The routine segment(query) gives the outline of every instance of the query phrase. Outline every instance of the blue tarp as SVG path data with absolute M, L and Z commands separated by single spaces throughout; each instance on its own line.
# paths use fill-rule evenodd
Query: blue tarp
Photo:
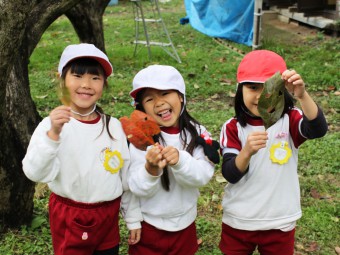
M 252 45 L 253 35 L 254 2 L 254 0 L 185 0 L 185 8 L 189 22 L 193 28 L 211 37 L 222 38 L 232 41 L 250 46 Z

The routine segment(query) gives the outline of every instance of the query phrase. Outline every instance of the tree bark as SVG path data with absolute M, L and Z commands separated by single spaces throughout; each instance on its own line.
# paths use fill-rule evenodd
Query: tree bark
M 106 7 L 111 0 L 103 0 L 99 1 L 93 0 L 84 0 L 73 8 L 67 11 L 65 14 L 71 22 L 81 42 L 91 43 L 95 45 L 105 53 L 105 46 L 103 28 L 103 24 L 102 17 L 104 13 Z
M 98 9 L 98 13 L 103 13 L 105 8 L 103 3 L 109 0 L 95 1 L 97 0 L 87 1 L 89 5 L 81 4 L 82 7 L 74 7 L 82 0 L 64 0 L 60 1 L 46 0 L 13 0 L 11 1 L 0 1 L 0 103 L 1 107 L 0 118 L 0 214 L 0 232 L 6 227 L 17 227 L 21 225 L 30 223 L 33 211 L 33 197 L 35 184 L 25 177 L 22 170 L 22 160 L 25 154 L 31 135 L 41 119 L 30 94 L 28 71 L 29 58 L 49 25 L 72 7 L 81 13 L 93 14 L 87 8 Z M 101 43 L 104 49 L 104 38 L 97 35 L 103 34 L 102 17 L 96 14 L 95 18 L 88 19 L 91 29 L 99 29 L 91 34 L 96 35 L 95 44 Z M 82 25 L 77 23 L 75 29 L 83 32 L 87 30 L 87 24 Z M 67 15 L 73 18 L 72 11 Z

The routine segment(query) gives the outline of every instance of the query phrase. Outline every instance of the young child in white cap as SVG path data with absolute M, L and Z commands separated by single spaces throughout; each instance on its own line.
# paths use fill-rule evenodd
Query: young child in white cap
M 59 106 L 52 110 L 48 117 L 44 118 L 33 133 L 26 155 L 23 161 L 23 170 L 27 177 L 33 181 L 47 183 L 51 191 L 49 203 L 49 213 L 54 255 L 98 255 L 102 254 L 111 255 L 118 254 L 120 238 L 118 221 L 120 208 L 130 230 L 129 244 L 133 244 L 139 241 L 141 215 L 138 201 L 129 190 L 127 182 L 127 172 L 130 162 L 129 152 L 126 137 L 118 120 L 105 114 L 97 104 L 102 95 L 104 87 L 107 86 L 107 78 L 112 72 L 112 67 L 107 56 L 92 44 L 78 44 L 67 46 L 61 56 L 58 69 L 61 79 L 60 85 L 64 94 L 63 101 L 65 105 Z
M 223 253 L 229 255 L 250 255 L 257 248 L 260 254 L 271 255 L 294 255 L 294 238 L 296 222 L 301 216 L 300 192 L 297 168 L 299 146 L 307 140 L 324 136 L 327 131 L 327 123 L 321 110 L 306 91 L 305 84 L 300 75 L 293 70 L 287 70 L 286 64 L 282 57 L 272 51 L 264 50 L 256 50 L 247 54 L 240 63 L 237 72 L 237 78 L 238 86 L 235 98 L 235 117 L 228 120 L 222 127 L 220 141 L 223 156 L 222 173 L 228 182 L 225 191 L 222 204 L 223 208 L 222 228 L 220 248 Z M 271 126 L 266 130 L 258 109 L 258 102 L 266 80 L 271 77 L 279 71 L 285 84 L 284 97 L 284 108 L 281 117 Z M 300 104 L 302 111 L 294 107 L 293 97 L 289 94 L 294 96 Z
M 185 83 L 181 74 L 173 66 L 159 65 L 151 65 L 137 73 L 133 80 L 133 90 L 129 93 L 135 100 L 136 109 L 146 113 L 156 120 L 161 129 L 161 133 L 155 138 L 156 144 L 143 151 L 130 144 L 131 164 L 129 170 L 128 182 L 131 190 L 139 199 L 144 221 L 142 223 L 142 232 L 140 242 L 135 245 L 129 247 L 129 255 L 157 255 L 161 254 L 184 255 L 194 255 L 198 249 L 195 221 L 197 214 L 197 201 L 199 194 L 199 188 L 208 183 L 214 172 L 214 164 L 209 161 L 203 152 L 203 148 L 196 143 L 195 138 L 202 134 L 210 135 L 186 110 Z

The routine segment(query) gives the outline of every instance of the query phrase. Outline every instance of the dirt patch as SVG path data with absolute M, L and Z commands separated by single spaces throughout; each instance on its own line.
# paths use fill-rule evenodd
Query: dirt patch
M 279 38 L 293 45 L 297 43 L 302 43 L 309 39 L 313 39 L 321 35 L 324 40 L 331 39 L 333 36 L 328 35 L 323 32 L 318 28 L 301 23 L 297 22 L 291 22 L 287 23 L 276 19 L 269 20 L 265 20 L 262 24 L 262 32 L 261 36 L 266 39 L 270 39 L 271 37 L 275 35 L 275 38 Z M 280 30 L 280 33 L 277 33 L 277 30 Z

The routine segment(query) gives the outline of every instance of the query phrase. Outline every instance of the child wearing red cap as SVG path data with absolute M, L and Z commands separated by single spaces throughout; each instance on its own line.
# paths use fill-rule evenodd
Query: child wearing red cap
M 199 188 L 208 183 L 214 172 L 214 164 L 207 159 L 202 146 L 197 143 L 195 138 L 203 134 L 208 138 L 209 134 L 203 126 L 190 116 L 186 109 L 185 84 L 182 75 L 173 66 L 159 65 L 151 65 L 137 73 L 133 80 L 133 89 L 130 93 L 136 103 L 136 109 L 145 112 L 159 124 L 161 132 L 155 139 L 156 144 L 143 151 L 130 144 L 131 166 L 130 164 L 128 182 L 131 190 L 139 199 L 141 209 L 143 217 L 141 238 L 139 243 L 129 247 L 129 255 L 194 255 L 198 249 L 195 221 L 197 214 L 197 202 L 199 195 Z
M 52 192 L 49 201 L 49 215 L 54 255 L 113 255 L 118 254 L 120 240 L 118 219 L 120 208 L 130 230 L 129 245 L 138 242 L 140 235 L 140 223 L 142 219 L 138 202 L 129 190 L 127 182 L 127 172 L 130 162 L 130 157 L 126 137 L 118 120 L 105 114 L 97 104 L 102 95 L 104 87 L 107 86 L 107 78 L 112 72 L 112 67 L 106 55 L 92 44 L 68 45 L 62 53 L 58 69 L 61 79 L 62 101 L 64 105 L 59 106 L 52 110 L 49 116 L 43 119 L 34 132 L 23 161 L 23 169 L 26 176 L 33 181 L 47 183 Z
M 285 62 L 282 57 L 272 51 L 264 50 L 257 50 L 249 53 L 242 59 L 237 71 L 238 86 L 235 98 L 235 117 L 228 120 L 222 127 L 220 141 L 223 158 L 222 173 L 228 182 L 225 191 L 222 204 L 223 210 L 221 241 L 219 246 L 222 252 L 227 255 L 250 255 L 257 248 L 260 254 L 271 255 L 292 255 L 294 251 L 294 237 L 296 222 L 301 216 L 300 191 L 297 171 L 298 155 L 299 146 L 307 140 L 324 136 L 327 131 L 327 123 L 321 110 L 306 91 L 305 84 L 300 75 L 293 70 L 287 70 Z M 277 72 L 281 72 L 281 78 L 285 81 L 284 102 L 284 108 L 280 119 L 266 130 L 257 108 L 259 99 L 264 86 L 264 82 Z M 302 111 L 294 107 L 293 95 L 300 104 Z

